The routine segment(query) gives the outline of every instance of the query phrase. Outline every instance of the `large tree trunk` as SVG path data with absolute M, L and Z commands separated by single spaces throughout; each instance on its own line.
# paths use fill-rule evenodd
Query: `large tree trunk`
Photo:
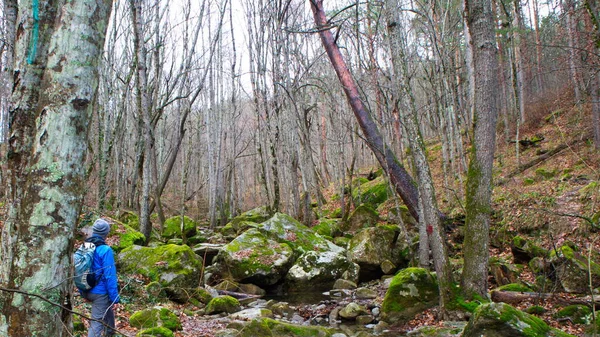
M 473 141 L 467 178 L 466 209 L 466 225 L 464 245 L 464 265 L 462 277 L 462 289 L 469 296 L 476 294 L 483 297 L 487 297 L 489 222 L 490 224 L 492 181 L 492 170 L 495 147 L 495 132 L 497 117 L 498 63 L 495 36 L 495 29 L 490 0 L 465 0 L 465 6 L 467 31 L 470 35 L 470 43 L 467 50 L 472 54 L 473 66 L 470 70 L 470 94 L 472 98 L 473 120 Z
M 70 280 L 73 234 L 80 211 L 82 198 L 85 190 L 85 171 L 86 139 L 91 105 L 96 91 L 98 80 L 97 67 L 103 48 L 106 29 L 112 3 L 108 1 L 77 0 L 69 2 L 33 2 L 25 0 L 20 2 L 18 26 L 22 33 L 16 37 L 15 52 L 15 79 L 10 110 L 10 138 L 8 160 L 8 175 L 10 179 L 9 216 L 4 224 L 2 234 L 0 281 L 0 336 L 68 336 L 72 327 L 70 313 L 72 284 Z
M 403 166 L 399 162 L 389 146 L 385 144 L 372 116 L 364 105 L 360 97 L 357 85 L 354 81 L 350 72 L 336 43 L 323 8 L 323 4 L 322 0 L 310 0 L 311 6 L 322 43 L 335 70 L 339 80 L 342 85 L 347 98 L 366 140 L 367 144 L 384 170 L 388 175 L 396 191 L 408 208 L 412 216 L 419 219 L 418 208 L 418 192 L 415 183 Z

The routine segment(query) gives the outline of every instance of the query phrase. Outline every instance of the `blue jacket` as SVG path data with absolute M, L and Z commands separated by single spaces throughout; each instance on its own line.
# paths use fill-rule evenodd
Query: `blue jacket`
M 93 236 L 87 239 L 86 242 L 91 242 L 96 244 L 96 247 L 93 260 L 92 269 L 96 274 L 97 283 L 95 287 L 88 291 L 89 293 L 98 294 L 108 294 L 109 300 L 114 303 L 119 303 L 120 298 L 119 298 L 116 268 L 113 251 L 112 248 L 105 244 L 103 238 L 94 234 Z

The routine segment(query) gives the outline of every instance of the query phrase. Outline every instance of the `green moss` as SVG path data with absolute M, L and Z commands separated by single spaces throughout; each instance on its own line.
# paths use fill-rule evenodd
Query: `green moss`
M 160 282 L 162 286 L 175 286 L 174 281 L 186 283 L 180 286 L 190 286 L 187 282 L 197 282 L 202 263 L 196 254 L 186 245 L 164 245 L 155 247 L 148 247 L 132 246 L 122 251 L 119 255 L 120 265 L 123 273 L 138 273 L 149 278 L 152 281 L 156 281 Z
M 327 236 L 332 237 L 336 236 L 336 234 L 340 234 L 339 224 L 339 220 L 335 219 L 320 219 L 318 224 L 311 228 L 314 232 L 323 236 Z
M 550 179 L 556 176 L 557 172 L 556 170 L 549 170 L 545 168 L 539 168 L 535 170 L 535 172 L 536 176 L 540 177 L 545 180 Z
M 170 330 L 164 327 L 153 327 L 151 328 L 142 330 L 137 335 L 136 333 L 136 337 L 174 337 L 174 333 Z
M 266 318 L 263 320 L 272 332 L 273 336 L 284 337 L 325 337 L 330 336 L 333 334 L 332 330 L 327 328 L 315 326 L 311 326 L 297 325 L 283 322 L 272 319 Z
M 438 298 L 438 286 L 435 277 L 425 269 L 421 268 L 407 268 L 398 272 L 393 278 L 387 291 L 382 304 L 381 310 L 387 321 L 399 321 L 412 318 L 415 314 L 435 304 Z
M 250 229 L 223 247 L 227 255 L 218 255 L 229 260 L 226 264 L 230 266 L 230 272 L 234 279 L 241 280 L 247 278 L 249 275 L 262 274 L 271 270 L 275 267 L 282 267 L 277 265 L 278 261 L 288 260 L 293 254 L 293 249 L 286 243 L 278 243 L 268 239 L 263 233 L 256 229 Z
M 265 320 L 259 319 L 253 319 L 250 323 L 244 326 L 241 330 L 239 334 L 240 337 L 253 337 L 257 336 L 272 337 L 273 335 L 270 329 Z
M 127 225 L 124 225 L 125 232 L 119 235 L 119 244 L 115 248 L 116 252 L 119 252 L 134 245 L 141 245 L 145 243 L 145 238 L 142 233 Z
M 135 313 L 130 317 L 129 321 L 132 326 L 139 328 L 144 328 L 163 327 L 173 331 L 181 329 L 181 324 L 178 317 L 172 312 L 169 309 L 161 307 L 156 307 L 148 309 L 142 310 Z
M 380 204 L 387 200 L 390 194 L 389 191 L 389 185 L 384 177 L 380 177 L 376 179 L 365 183 L 354 189 L 352 195 L 353 199 L 358 203 L 370 204 L 375 208 Z
M 539 315 L 543 314 L 547 311 L 546 310 L 544 307 L 537 305 L 533 305 L 535 306 L 527 307 L 529 308 L 525 309 L 525 312 L 530 314 Z
M 587 185 L 579 190 L 580 198 L 585 199 L 591 198 L 592 196 L 597 195 L 599 191 L 598 186 L 599 188 L 598 181 L 592 181 Z
M 534 291 L 530 288 L 522 284 L 518 283 L 510 283 L 512 284 L 508 284 L 498 287 L 497 290 L 504 291 L 527 292 L 531 292 Z
M 571 305 L 562 309 L 555 314 L 555 318 L 559 319 L 562 318 L 570 318 L 574 324 L 590 324 L 592 319 L 591 315 L 592 311 L 590 307 L 583 305 Z
M 119 221 L 123 223 L 136 230 L 139 230 L 140 227 L 139 222 L 139 216 L 136 214 L 132 212 L 128 211 L 124 211 L 118 217 Z
M 451 285 L 452 289 L 452 296 L 450 302 L 448 305 L 448 309 L 453 310 L 462 310 L 473 313 L 481 304 L 490 302 L 488 299 L 484 298 L 477 294 L 473 294 L 473 298 L 471 300 L 467 300 L 462 292 L 462 290 L 458 284 L 455 283 Z
M 233 313 L 239 311 L 241 308 L 239 301 L 231 296 L 226 295 L 222 296 L 219 296 L 212 299 L 207 305 L 205 311 L 207 314 L 226 313 Z
M 502 330 L 504 335 L 510 334 L 511 332 L 519 336 L 532 337 L 561 336 L 571 336 L 563 332 L 549 327 L 544 321 L 537 317 L 518 310 L 507 304 L 503 303 L 489 303 L 479 307 L 465 329 L 464 335 L 471 335 L 481 333 L 481 329 L 492 332 L 495 330 Z
M 175 216 L 165 220 L 162 236 L 167 239 L 178 238 L 188 238 L 194 236 L 196 233 L 197 223 L 189 217 L 184 216 L 182 220 L 181 216 Z M 182 230 L 182 222 L 183 220 L 183 233 Z
M 575 253 L 573 249 L 569 246 L 567 245 L 563 245 L 557 250 L 552 250 L 550 256 L 552 258 L 559 257 L 563 257 L 569 260 L 573 260 L 575 257 Z

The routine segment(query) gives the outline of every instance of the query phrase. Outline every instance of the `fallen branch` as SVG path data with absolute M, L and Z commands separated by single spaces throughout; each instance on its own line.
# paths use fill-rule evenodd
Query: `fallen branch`
M 235 298 L 239 300 L 239 299 L 258 298 L 263 297 L 259 295 L 251 295 L 249 294 L 236 292 L 224 290 L 217 290 L 218 294 L 221 295 L 227 295 Z
M 600 307 L 600 301 L 592 299 L 590 296 L 574 298 L 565 298 L 553 293 L 522 292 L 506 291 L 501 291 L 495 290 L 491 292 L 491 299 L 495 302 L 503 302 L 509 304 L 518 304 L 527 301 L 534 301 L 532 302 L 551 300 L 563 305 L 571 305 L 578 304 L 590 306 L 594 305 L 595 306 Z
M 562 151 L 570 147 L 586 140 L 590 137 L 586 136 L 579 139 L 577 139 L 568 144 L 562 144 L 551 150 L 524 164 L 520 165 L 513 171 L 503 178 L 499 180 L 496 184 L 496 186 L 500 186 L 508 182 L 512 178 L 532 167 L 548 159 Z

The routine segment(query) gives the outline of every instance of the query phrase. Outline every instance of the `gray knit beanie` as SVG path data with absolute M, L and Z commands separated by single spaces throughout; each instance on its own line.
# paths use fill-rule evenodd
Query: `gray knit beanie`
M 101 236 L 102 238 L 106 238 L 109 233 L 110 229 L 110 224 L 106 221 L 105 220 L 100 218 L 95 221 L 92 228 L 93 232 L 93 234 Z

